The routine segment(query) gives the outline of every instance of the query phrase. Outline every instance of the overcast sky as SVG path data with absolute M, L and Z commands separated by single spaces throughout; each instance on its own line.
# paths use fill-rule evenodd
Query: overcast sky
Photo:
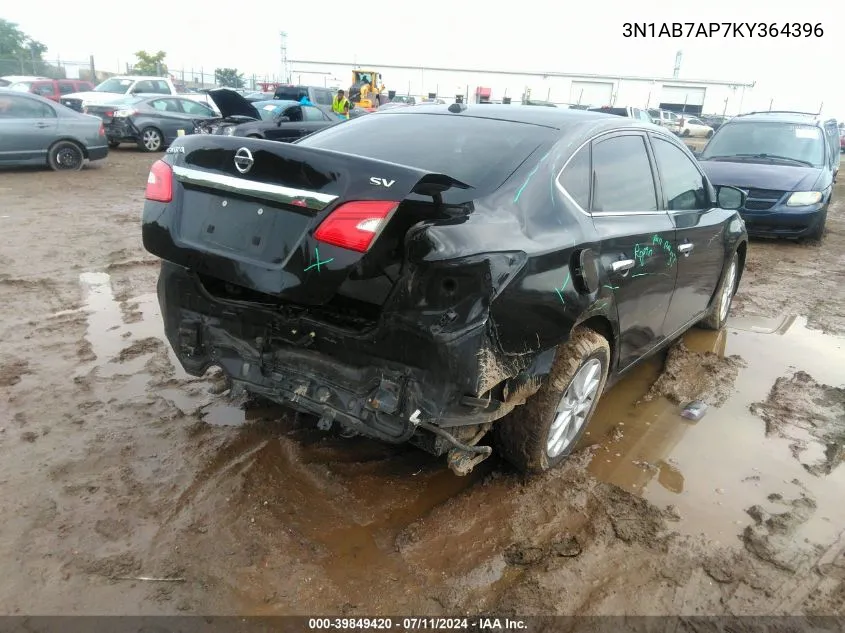
M 842 38 L 845 30 L 834 0 L 708 0 L 704 2 L 623 2 L 619 0 L 568 3 L 552 0 L 489 1 L 465 0 L 410 2 L 391 0 L 292 2 L 261 0 L 225 4 L 184 0 L 163 4 L 125 6 L 115 2 L 53 2 L 5 3 L 0 16 L 17 23 L 24 32 L 49 46 L 48 57 L 82 61 L 94 54 L 98 68 L 114 70 L 132 60 L 135 50 L 166 51 L 170 70 L 203 68 L 209 74 L 216 66 L 233 66 L 248 74 L 280 74 L 279 30 L 287 30 L 289 59 L 496 69 L 671 76 L 677 49 L 684 50 L 680 78 L 757 81 L 751 107 L 767 107 L 772 97 L 776 108 L 815 108 L 821 100 L 833 116 L 845 117 L 845 84 L 840 68 Z M 623 38 L 623 22 L 777 22 L 822 23 L 823 37 L 734 38 Z

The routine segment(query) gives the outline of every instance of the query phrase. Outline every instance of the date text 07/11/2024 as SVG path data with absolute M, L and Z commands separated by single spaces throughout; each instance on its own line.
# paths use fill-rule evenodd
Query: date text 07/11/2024
M 355 617 L 357 618 L 308 618 L 308 630 L 396 630 L 401 631 L 434 630 L 467 630 L 482 631 L 491 633 L 512 630 L 524 630 L 528 629 L 526 621 L 517 619 L 490 617 L 480 617 L 472 618 L 462 617 L 454 618 L 432 617 L 406 617 L 398 619 L 376 617 L 372 618 Z
M 726 22 L 678 22 L 662 23 L 640 22 L 622 24 L 622 33 L 624 38 L 653 38 L 657 37 L 678 38 L 685 37 L 689 38 L 698 37 L 712 38 L 716 37 L 751 38 L 798 38 L 821 37 L 825 34 L 822 23 L 796 22 L 771 23 L 761 22 L 744 22 L 740 23 Z

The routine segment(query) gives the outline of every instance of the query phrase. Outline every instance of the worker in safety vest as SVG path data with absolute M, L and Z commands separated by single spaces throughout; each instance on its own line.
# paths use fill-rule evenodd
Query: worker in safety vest
M 332 107 L 332 111 L 340 117 L 348 119 L 350 106 L 349 102 L 345 95 L 344 91 L 341 89 L 337 91 L 337 95 L 333 100 Z

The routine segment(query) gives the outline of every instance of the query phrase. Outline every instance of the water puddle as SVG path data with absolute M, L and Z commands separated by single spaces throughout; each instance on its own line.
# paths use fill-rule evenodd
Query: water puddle
M 785 317 L 773 319 L 733 318 L 726 329 L 718 333 L 695 329 L 685 334 L 684 343 L 693 352 L 740 356 L 746 364 L 738 369 L 733 391 L 721 407 L 710 406 L 705 416 L 696 422 L 681 417 L 682 406 L 661 397 L 648 401 L 641 400 L 662 370 L 662 359 L 652 359 L 619 382 L 602 399 L 584 442 L 601 443 L 588 469 L 598 478 L 639 495 L 662 507 L 673 504 L 681 518 L 676 528 L 683 533 L 706 533 L 709 537 L 733 542 L 743 527 L 756 523 L 746 510 L 755 505 L 775 513 L 783 510 L 783 504 L 807 495 L 818 506 L 793 537 L 818 542 L 832 542 L 845 522 L 845 504 L 841 503 L 845 480 L 845 465 L 833 469 L 829 474 L 816 476 L 804 466 L 825 457 L 825 447 L 818 437 L 800 428 L 790 428 L 789 438 L 766 433 L 768 423 L 751 411 L 752 404 L 766 402 L 778 378 L 789 378 L 802 369 L 818 382 L 839 387 L 845 383 L 845 340 L 808 329 L 804 317 Z M 796 446 L 803 446 L 799 461 L 796 457 Z
M 110 274 L 100 272 L 86 272 L 79 275 L 84 304 L 79 311 L 87 315 L 86 339 L 92 353 L 92 360 L 81 365 L 77 376 L 82 377 L 91 374 L 99 381 L 106 385 L 109 398 L 125 402 L 144 397 L 155 382 L 175 382 L 176 386 L 153 388 L 154 394 L 169 401 L 184 413 L 191 414 L 209 401 L 206 390 L 190 384 L 200 382 L 184 373 L 164 334 L 162 319 L 156 293 L 150 293 L 121 302 L 116 299 Z M 73 311 L 51 315 L 57 318 Z

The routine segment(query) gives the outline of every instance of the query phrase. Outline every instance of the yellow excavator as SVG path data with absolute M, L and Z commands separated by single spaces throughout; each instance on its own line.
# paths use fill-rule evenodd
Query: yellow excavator
M 360 108 L 366 110 L 376 110 L 382 101 L 381 97 L 384 90 L 381 73 L 374 70 L 367 70 L 359 69 L 352 71 L 352 84 L 349 91 L 349 100 L 353 107 Z

